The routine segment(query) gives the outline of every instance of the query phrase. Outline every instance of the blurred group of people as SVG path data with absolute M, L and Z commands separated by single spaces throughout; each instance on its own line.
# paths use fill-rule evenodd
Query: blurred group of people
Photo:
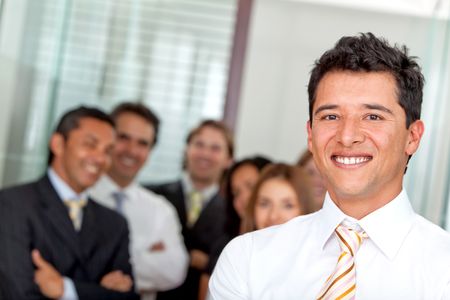
M 204 120 L 188 134 L 185 148 L 183 170 L 180 178 L 174 182 L 142 185 L 137 182 L 137 175 L 148 159 L 158 139 L 160 120 L 149 108 L 139 102 L 125 102 L 120 104 L 109 114 L 92 107 L 81 107 L 68 111 L 60 120 L 49 141 L 48 168 L 42 177 L 31 183 L 6 188 L 0 191 L 0 299 L 178 299 L 207 299 L 208 281 L 221 252 L 229 241 L 240 234 L 284 223 L 297 216 L 314 212 L 321 207 L 326 193 L 310 152 L 306 150 L 296 165 L 274 162 L 262 156 L 255 156 L 234 161 L 234 145 L 232 133 L 222 121 Z

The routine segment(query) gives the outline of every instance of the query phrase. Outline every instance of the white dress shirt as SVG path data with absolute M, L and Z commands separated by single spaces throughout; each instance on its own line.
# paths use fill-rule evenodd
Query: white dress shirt
M 114 192 L 122 191 L 125 195 L 125 200 L 122 204 L 122 212 L 128 222 L 130 229 L 130 254 L 137 290 L 146 292 L 141 293 L 142 300 L 152 300 L 156 298 L 156 292 L 170 289 L 179 286 L 185 279 L 189 258 L 184 245 L 181 229 L 175 209 L 166 199 L 144 188 L 137 183 L 133 183 L 121 190 L 119 186 L 109 177 L 104 175 L 89 192 L 93 199 L 110 208 L 115 209 L 116 202 L 112 196 Z M 165 249 L 157 251 L 149 251 L 153 245 L 162 242 Z
M 450 299 L 450 234 L 413 212 L 406 193 L 402 191 L 394 200 L 358 221 L 345 215 L 334 203 L 327 193 L 323 208 L 314 214 L 298 217 L 284 224 L 240 236 L 228 244 L 220 257 L 210 281 L 210 291 L 214 300 L 237 299 L 253 299 L 257 300 L 280 299 L 286 300 L 293 299 L 316 299 L 322 286 L 335 267 L 340 251 L 334 229 L 345 219 L 360 227 L 368 234 L 369 238 L 365 239 L 355 257 L 356 277 L 356 299 L 371 300 L 404 300 L 427 300 Z

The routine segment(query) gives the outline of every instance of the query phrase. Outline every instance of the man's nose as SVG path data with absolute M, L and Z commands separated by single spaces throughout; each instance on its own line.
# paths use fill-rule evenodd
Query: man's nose
M 346 147 L 350 147 L 354 144 L 364 141 L 364 135 L 360 127 L 360 121 L 355 118 L 349 118 L 340 120 L 338 131 L 336 135 L 337 141 Z
M 110 156 L 111 155 L 107 154 L 105 150 L 98 148 L 100 149 L 95 149 L 97 150 L 93 153 L 93 157 L 96 163 L 100 164 L 104 164 L 109 160 Z

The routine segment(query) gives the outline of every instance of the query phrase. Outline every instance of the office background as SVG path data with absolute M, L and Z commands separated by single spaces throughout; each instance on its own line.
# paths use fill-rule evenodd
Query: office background
M 178 177 L 183 157 L 184 139 L 188 129 L 204 118 L 224 118 L 235 131 L 238 158 L 249 154 L 260 153 L 282 161 L 294 162 L 306 146 L 307 95 L 306 86 L 313 61 L 334 44 L 339 37 L 370 31 L 391 41 L 408 45 L 411 54 L 419 57 L 426 79 L 425 95 L 422 114 L 426 127 L 425 135 L 419 151 L 412 159 L 405 180 L 405 186 L 417 211 L 441 226 L 450 226 L 450 128 L 446 117 L 450 112 L 450 19 L 450 0 L 368 0 L 363 2 L 355 0 L 142 0 L 0 0 L 0 184 L 5 186 L 34 179 L 45 171 L 48 137 L 61 113 L 69 108 L 82 104 L 95 105 L 107 110 L 122 100 L 143 101 L 156 111 L 162 120 L 161 138 L 147 166 L 140 174 L 140 181 L 157 182 Z

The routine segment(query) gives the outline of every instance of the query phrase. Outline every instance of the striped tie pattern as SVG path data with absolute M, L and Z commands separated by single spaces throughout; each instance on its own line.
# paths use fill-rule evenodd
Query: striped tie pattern
M 337 265 L 334 271 L 327 280 L 319 294 L 317 300 L 354 300 L 356 291 L 356 273 L 354 261 L 354 258 L 364 238 L 368 238 L 366 232 L 359 232 L 353 229 L 349 228 L 342 224 L 340 224 L 335 230 L 336 235 L 340 245 L 341 253 L 338 259 Z

